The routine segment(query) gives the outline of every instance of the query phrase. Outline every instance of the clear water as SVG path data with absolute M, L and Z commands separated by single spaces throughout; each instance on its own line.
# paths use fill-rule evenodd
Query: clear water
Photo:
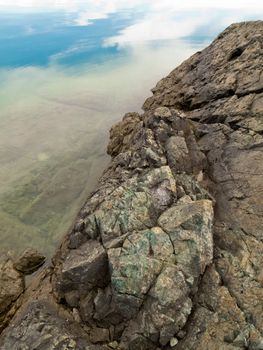
M 0 251 L 12 250 L 18 252 L 30 245 L 49 255 L 70 226 L 77 212 L 89 193 L 95 187 L 96 182 L 109 160 L 106 154 L 109 127 L 121 118 L 124 113 L 130 111 L 139 111 L 146 97 L 150 95 L 150 89 L 163 77 L 190 55 L 206 46 L 225 26 L 225 21 L 220 22 L 212 28 L 207 24 L 198 26 L 190 33 L 186 30 L 179 35 L 147 35 L 142 31 L 140 38 L 140 23 L 148 19 L 141 7 L 140 10 L 113 11 L 103 18 L 94 20 L 86 25 L 75 21 L 76 14 L 67 11 L 33 12 L 0 11 L 0 177 Z M 163 26 L 168 28 L 172 33 L 177 27 L 164 22 Z M 139 31 L 133 30 L 139 22 Z M 124 40 L 127 33 L 128 41 Z

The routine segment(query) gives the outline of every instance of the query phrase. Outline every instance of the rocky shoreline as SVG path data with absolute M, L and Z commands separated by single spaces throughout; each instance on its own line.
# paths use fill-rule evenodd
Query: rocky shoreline
M 6 327 L 0 336 L 0 350 L 33 349 L 127 349 L 131 350 L 184 349 L 244 349 L 263 350 L 263 205 L 262 201 L 263 179 L 263 72 L 263 21 L 232 24 L 206 49 L 192 56 L 157 84 L 153 90 L 153 96 L 145 101 L 143 114 L 129 113 L 111 129 L 108 151 L 112 158 L 111 164 L 102 176 L 97 187 L 81 210 L 72 229 L 65 238 L 53 259 L 51 266 L 42 270 L 25 291 L 23 287 L 6 303 L 5 293 L 10 273 L 1 272 L 0 317 L 2 328 Z M 9 260 L 10 270 L 15 265 Z

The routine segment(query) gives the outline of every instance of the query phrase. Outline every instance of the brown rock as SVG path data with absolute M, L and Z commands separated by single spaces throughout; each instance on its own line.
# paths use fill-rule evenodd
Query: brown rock
M 109 330 L 108 329 L 100 328 L 93 328 L 90 333 L 90 341 L 95 344 L 98 343 L 102 343 L 109 342 L 110 338 L 109 334 Z
M 30 274 L 38 270 L 45 262 L 45 256 L 44 256 L 34 249 L 32 248 L 28 248 L 14 263 L 14 267 L 19 271 L 25 274 Z
M 19 296 L 23 293 L 24 289 L 24 279 L 23 275 L 16 270 L 13 263 L 11 259 L 6 257 L 1 259 L 0 266 L 0 316 L 9 309 L 13 302 L 15 302 Z

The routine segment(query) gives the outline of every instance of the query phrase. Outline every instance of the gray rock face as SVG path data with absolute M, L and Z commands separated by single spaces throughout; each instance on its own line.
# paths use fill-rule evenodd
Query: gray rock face
M 160 82 L 153 90 L 153 96 L 144 103 L 144 114 L 130 113 L 119 123 L 111 129 L 108 151 L 112 158 L 112 162 L 101 178 L 97 189 L 82 208 L 72 231 L 65 239 L 53 260 L 53 268 L 34 290 L 41 290 L 33 304 L 30 290 L 22 308 L 0 338 L 1 349 L 27 349 L 31 338 L 36 349 L 60 349 L 60 344 L 69 349 L 101 349 L 101 347 L 132 350 L 182 349 L 262 349 L 263 339 L 263 283 L 262 188 L 263 168 L 262 149 L 263 145 L 262 50 L 263 22 L 250 22 L 230 26 L 205 50 L 193 56 Z M 47 279 L 50 284 L 48 295 L 43 286 Z M 35 335 L 40 326 L 40 335 Z
M 92 240 L 85 243 L 77 250 L 72 250 L 63 263 L 61 274 L 62 274 L 61 282 L 58 287 L 61 290 L 65 293 L 72 293 L 73 291 L 77 291 L 82 295 L 83 290 L 88 291 L 95 287 L 102 287 L 107 284 L 108 266 L 107 255 L 102 245 L 96 241 Z
M 60 299 L 65 299 L 70 306 L 79 309 L 83 323 L 107 327 L 112 331 L 112 340 L 121 340 L 121 346 L 125 348 L 137 346 L 142 341 L 145 347 L 154 344 L 167 345 L 171 339 L 185 324 L 192 308 L 191 292 L 196 288 L 199 276 L 203 273 L 206 266 L 211 263 L 213 247 L 212 232 L 213 210 L 211 199 L 196 200 L 193 189 L 193 199 L 186 195 L 179 200 L 177 190 L 177 180 L 170 167 L 167 165 L 152 169 L 148 167 L 138 172 L 138 168 L 126 178 L 126 168 L 121 169 L 122 180 L 96 207 L 87 217 L 82 217 L 82 231 L 88 241 L 76 249 L 69 249 L 56 271 L 54 282 L 56 293 Z M 188 180 L 198 188 L 196 181 L 191 175 Z M 100 342 L 95 339 L 96 331 L 91 338 L 93 342 Z M 119 336 L 120 329 L 123 336 Z M 185 212 L 187 216 L 181 217 Z
M 197 306 L 185 337 L 177 344 L 176 349 L 224 349 L 245 348 L 254 349 L 262 347 L 263 322 L 262 313 L 263 288 L 261 271 L 262 267 L 263 237 L 262 232 L 263 220 L 262 187 L 263 183 L 262 134 L 263 106 L 263 82 L 262 78 L 263 56 L 262 48 L 263 26 L 262 22 L 236 24 L 229 27 L 205 50 L 196 54 L 173 71 L 169 76 L 158 83 L 151 97 L 145 102 L 144 109 L 150 110 L 159 106 L 166 106 L 172 108 L 179 108 L 184 111 L 188 120 L 192 120 L 194 125 L 199 147 L 207 156 L 205 175 L 206 188 L 212 193 L 216 201 L 215 221 L 213 230 L 215 247 L 213 268 L 205 273 L 200 287 L 202 291 L 195 296 Z M 235 314 L 231 314 L 230 309 L 235 310 Z M 203 330 L 199 331 L 202 324 Z
M 141 128 L 126 129 L 127 117 L 124 118 L 123 125 L 125 132 L 129 131 L 129 137 L 133 140 L 126 152 L 126 142 L 113 159 L 111 167 L 101 180 L 100 195 L 94 194 L 81 213 L 81 219 L 69 237 L 69 246 L 65 248 L 61 262 L 56 264 L 53 284 L 58 300 L 66 300 L 68 305 L 78 310 L 83 323 L 92 327 L 102 327 L 110 331 L 112 341 L 119 341 L 122 349 L 152 348 L 175 342 L 174 337 L 185 325 L 192 310 L 193 296 L 197 289 L 200 278 L 213 258 L 213 239 L 212 235 L 213 209 L 212 201 L 207 192 L 198 182 L 196 175 L 192 173 L 192 160 L 204 155 L 198 147 L 190 125 L 187 121 L 180 123 L 180 118 L 185 117 L 177 112 L 159 108 L 153 113 L 148 113 L 137 120 Z M 176 167 L 181 155 L 181 150 L 177 148 L 166 157 L 167 140 L 163 140 L 163 135 L 159 138 L 154 126 L 156 123 L 169 133 L 168 138 L 178 140 L 183 144 L 190 164 L 187 175 L 183 166 L 184 162 L 181 158 L 181 167 Z M 71 238 L 76 232 L 80 232 L 85 242 L 70 250 Z M 184 138 L 180 124 L 189 130 L 195 148 L 190 148 L 191 143 Z M 147 157 L 151 152 L 145 152 L 145 147 L 155 154 L 157 160 L 153 166 L 153 157 Z M 116 181 L 111 185 L 107 180 L 114 174 Z M 91 338 L 93 342 L 100 342 L 94 338 L 96 331 Z M 117 125 L 118 134 L 122 124 Z

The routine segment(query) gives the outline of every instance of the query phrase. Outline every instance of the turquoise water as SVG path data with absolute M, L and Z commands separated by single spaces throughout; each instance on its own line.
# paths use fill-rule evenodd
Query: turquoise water
M 41 14 L 37 13 L 21 15 L 22 14 L 0 14 L 0 37 L 1 49 L 0 66 L 7 68 L 23 67 L 28 66 L 47 67 L 52 64 L 56 64 L 66 66 L 72 66 L 85 63 L 86 64 L 102 63 L 106 60 L 121 55 L 116 47 L 103 47 L 103 42 L 105 35 L 112 36 L 125 27 L 129 22 L 128 18 L 123 19 L 113 16 L 110 18 L 95 21 L 93 25 L 89 26 L 75 26 L 68 23 L 70 19 L 66 13 L 57 13 Z
M 97 180 L 109 161 L 105 151 L 108 140 L 108 131 L 111 125 L 120 119 L 126 111 L 139 111 L 146 97 L 150 95 L 150 89 L 163 77 L 190 55 L 206 46 L 225 26 L 226 22 L 224 12 L 220 13 L 215 12 L 208 22 L 203 23 L 201 13 L 188 12 L 189 24 L 185 19 L 185 13 L 179 13 L 172 17 L 164 16 L 160 11 L 152 14 L 139 8 L 93 15 L 92 20 L 84 20 L 77 12 L 57 11 L 40 12 L 14 11 L 0 11 L 0 158 L 0 251 L 12 250 L 17 253 L 29 245 L 37 248 L 47 255 L 51 255 L 61 238 L 69 228 L 80 207 L 96 184 Z M 211 26 L 216 18 L 224 19 Z

